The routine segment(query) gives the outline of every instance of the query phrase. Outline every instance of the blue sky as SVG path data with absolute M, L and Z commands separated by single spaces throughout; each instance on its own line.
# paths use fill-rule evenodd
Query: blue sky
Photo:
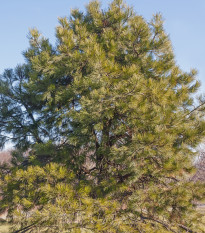
M 85 6 L 89 1 L 87 0 L 76 0 L 74 1 L 68 0 L 0 0 L 1 5 L 0 24 L 0 30 L 1 34 L 0 39 L 0 73 L 2 73 L 5 68 L 12 68 L 19 64 L 23 63 L 24 59 L 21 52 L 28 47 L 28 40 L 27 36 L 30 28 L 36 27 L 46 37 L 50 38 L 51 42 L 55 43 L 55 28 L 58 24 L 57 18 L 60 16 L 69 16 L 71 8 L 79 8 L 83 10 Z M 154 13 L 161 12 L 165 20 L 165 27 L 166 31 L 170 36 L 176 57 L 177 62 L 184 71 L 188 71 L 192 68 L 196 68 L 199 72 L 198 77 L 202 84 L 200 91 L 205 93 L 205 30 L 204 26 L 205 20 L 205 0 L 126 0 L 126 4 L 133 6 L 135 10 L 138 14 L 143 15 L 148 21 Z M 111 0 L 101 0 L 104 9 Z

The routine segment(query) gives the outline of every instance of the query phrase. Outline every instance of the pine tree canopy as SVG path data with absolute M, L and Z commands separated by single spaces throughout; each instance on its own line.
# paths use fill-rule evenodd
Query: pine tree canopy
M 85 12 L 73 9 L 69 18 L 59 18 L 59 25 L 56 29 L 56 42 L 54 46 L 35 29 L 31 30 L 29 38 L 30 46 L 24 53 L 26 63 L 13 69 L 7 69 L 0 77 L 0 140 L 2 148 L 6 141 L 12 141 L 15 147 L 12 157 L 11 166 L 1 171 L 1 211 L 8 210 L 8 217 L 13 226 L 13 232 L 140 232 L 198 232 L 205 232 L 201 214 L 196 211 L 196 203 L 204 200 L 205 196 L 203 183 L 189 181 L 194 169 L 193 164 L 196 154 L 195 149 L 205 137 L 205 110 L 203 97 L 196 104 L 195 95 L 200 85 L 196 78 L 197 71 L 183 72 L 176 63 L 169 37 L 164 30 L 162 16 L 158 13 L 148 22 L 120 0 L 114 0 L 106 10 L 102 10 L 99 1 L 93 1 L 88 4 Z

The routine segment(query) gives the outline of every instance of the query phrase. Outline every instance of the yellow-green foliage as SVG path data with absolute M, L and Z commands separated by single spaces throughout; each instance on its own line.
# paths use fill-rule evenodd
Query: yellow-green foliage
M 194 170 L 193 164 L 196 155 L 195 150 L 205 135 L 205 103 L 201 97 L 198 103 L 194 98 L 199 85 L 196 77 L 197 71 L 183 72 L 176 63 L 170 40 L 164 29 L 161 15 L 157 13 L 149 23 L 120 0 L 114 0 L 105 11 L 101 10 L 99 1 L 91 1 L 84 12 L 73 10 L 69 18 L 59 18 L 59 25 L 56 29 L 56 42 L 55 47 L 35 29 L 30 31 L 30 46 L 24 53 L 26 60 L 25 64 L 13 70 L 6 70 L 0 80 L 0 141 L 2 145 L 11 137 L 16 149 L 12 156 L 12 168 L 2 169 L 1 184 L 2 196 L 1 209 L 8 209 L 11 223 L 18 228 L 45 229 L 49 232 L 148 232 L 203 232 L 201 214 L 196 212 L 195 203 L 205 200 L 204 184 L 189 182 Z
M 2 203 L 2 207 L 6 208 L 10 206 L 12 201 L 12 210 L 10 210 L 9 215 L 13 223 L 13 229 L 23 228 L 29 226 L 35 231 L 35 229 L 48 230 L 48 232 L 124 232 L 133 230 L 129 223 L 128 219 L 121 216 L 120 211 L 120 204 L 116 201 L 103 198 L 92 198 L 90 194 L 91 188 L 89 185 L 83 182 L 79 182 L 73 174 L 67 171 L 66 167 L 61 166 L 57 164 L 51 163 L 42 168 L 38 166 L 32 166 L 25 170 L 20 169 L 14 172 L 10 175 L 6 175 L 4 180 L 1 184 L 2 189 L 7 195 Z

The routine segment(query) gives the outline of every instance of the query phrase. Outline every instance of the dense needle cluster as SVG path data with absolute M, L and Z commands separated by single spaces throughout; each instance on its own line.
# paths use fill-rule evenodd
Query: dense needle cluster
M 6 70 L 0 79 L 0 139 L 2 145 L 11 139 L 16 148 L 12 157 L 12 167 L 2 170 L 0 185 L 2 193 L 1 210 L 8 209 L 9 219 L 18 232 L 163 232 L 204 232 L 200 214 L 195 211 L 195 203 L 204 199 L 203 184 L 190 182 L 190 176 L 194 170 L 193 165 L 195 155 L 194 150 L 204 137 L 205 133 L 204 108 L 203 102 L 199 102 L 198 107 L 194 107 L 195 102 L 193 96 L 200 84 L 196 79 L 196 71 L 192 70 L 188 73 L 182 71 L 176 63 L 169 38 L 164 30 L 161 16 L 157 13 L 149 23 L 120 0 L 114 0 L 106 11 L 101 10 L 99 2 L 95 1 L 89 3 L 85 13 L 73 9 L 70 18 L 59 18 L 59 25 L 56 29 L 56 46 L 51 45 L 48 39 L 43 38 L 36 29 L 30 31 L 30 47 L 24 54 L 27 63 L 12 70 Z

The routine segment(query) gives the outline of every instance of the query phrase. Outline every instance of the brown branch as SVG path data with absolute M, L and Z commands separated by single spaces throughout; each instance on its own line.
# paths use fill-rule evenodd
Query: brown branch
M 196 107 L 188 113 L 184 116 L 186 116 L 190 115 L 192 113 L 197 110 L 202 106 L 205 104 L 205 102 L 202 103 Z
M 193 233 L 197 233 L 196 232 L 181 224 L 178 224 L 178 226 L 187 232 Z
M 168 224 L 164 223 L 163 221 L 148 217 L 146 217 L 142 215 L 140 215 L 141 218 L 145 220 L 148 220 L 156 222 L 160 224 L 168 230 L 172 232 L 177 233 L 177 232 L 172 229 L 171 228 Z
M 34 223 L 21 229 L 14 232 L 15 233 L 22 232 L 22 233 L 27 231 L 34 227 L 37 222 Z

